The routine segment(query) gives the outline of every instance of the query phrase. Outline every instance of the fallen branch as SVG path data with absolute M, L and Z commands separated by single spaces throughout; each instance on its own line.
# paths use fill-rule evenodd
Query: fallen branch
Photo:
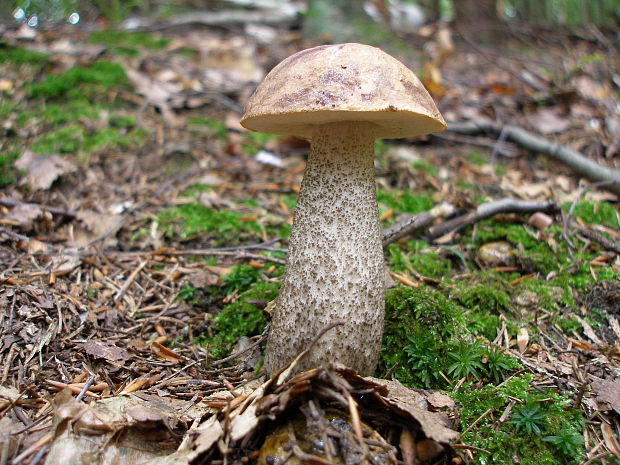
M 417 231 L 428 228 L 436 219 L 450 217 L 455 211 L 455 207 L 449 203 L 443 203 L 433 208 L 429 211 L 405 217 L 390 227 L 383 229 L 383 247 Z
M 504 134 L 505 140 L 513 142 L 529 150 L 541 153 L 567 166 L 580 175 L 592 181 L 608 183 L 603 187 L 610 191 L 620 195 L 620 171 L 599 164 L 589 159 L 582 154 L 572 149 L 526 131 L 516 126 L 505 125 L 482 119 L 462 122 L 448 122 L 448 131 L 460 134 L 472 135 L 483 133 Z
M 580 234 L 585 237 L 598 243 L 602 247 L 607 250 L 614 252 L 620 255 L 620 244 L 609 239 L 593 230 L 583 227 L 578 227 L 577 229 Z
M 559 207 L 553 202 L 539 202 L 516 199 L 506 198 L 482 204 L 477 207 L 476 211 L 465 214 L 428 228 L 428 236 L 433 239 L 440 237 L 450 232 L 457 231 L 465 227 L 491 217 L 498 214 L 515 213 L 521 214 L 539 212 L 554 213 L 559 211 Z

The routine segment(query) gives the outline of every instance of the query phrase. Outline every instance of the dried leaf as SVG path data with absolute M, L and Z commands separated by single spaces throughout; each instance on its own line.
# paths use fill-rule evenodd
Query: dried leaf
M 12 208 L 6 216 L 5 219 L 6 220 L 17 223 L 24 229 L 29 228 L 36 219 L 43 213 L 40 207 L 35 204 L 27 203 L 22 203 Z
M 613 410 L 620 415 L 620 378 L 615 380 L 603 380 L 598 388 L 597 401 L 600 402 L 604 402 L 610 405 Z
M 85 341 L 87 342 L 77 344 L 89 354 L 96 357 L 111 361 L 123 361 L 131 358 L 129 352 L 110 343 L 106 343 L 97 341 Z
M 529 341 L 529 334 L 527 328 L 523 327 L 521 329 L 520 327 L 517 336 L 517 343 L 518 349 L 520 353 L 524 353 L 528 345 Z
M 169 349 L 157 342 L 151 343 L 151 347 L 154 353 L 159 357 L 163 359 L 171 362 L 176 363 L 180 362 L 182 358 L 177 354 L 173 351 Z
M 531 122 L 537 130 L 544 134 L 551 134 L 560 133 L 566 130 L 570 127 L 570 122 L 566 117 L 558 115 L 558 110 L 551 108 L 542 108 L 532 115 L 530 115 L 530 120 Z
M 54 181 L 59 177 L 68 173 L 74 172 L 77 168 L 72 163 L 56 155 L 44 156 L 40 156 L 29 150 L 25 150 L 15 163 L 16 168 L 27 172 L 20 181 L 20 185 L 29 184 L 33 190 L 49 189 Z
M 187 464 L 188 460 L 183 460 L 184 455 L 174 453 L 186 428 L 185 424 L 199 418 L 204 414 L 204 410 L 194 407 L 187 409 L 184 401 L 169 398 L 165 399 L 147 395 L 139 397 L 135 395 L 125 395 L 108 398 L 86 404 L 74 400 L 69 391 L 65 389 L 54 398 L 55 415 L 54 422 L 56 430 L 46 462 L 47 465 L 88 464 L 96 463 L 141 464 Z M 161 456 L 167 456 L 163 462 Z M 65 427 L 70 423 L 71 427 Z
M 76 249 L 65 249 L 62 254 L 53 255 L 50 266 L 50 271 L 54 274 L 58 276 L 62 276 L 67 274 L 74 270 L 81 263 L 81 259 Z
M 194 430 L 195 435 L 196 435 L 191 446 L 191 451 L 188 455 L 189 462 L 191 461 L 210 449 L 223 437 L 224 431 L 215 414 L 214 414 Z

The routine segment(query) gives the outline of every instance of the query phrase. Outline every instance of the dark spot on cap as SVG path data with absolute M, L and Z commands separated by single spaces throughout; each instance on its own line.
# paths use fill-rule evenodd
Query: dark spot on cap
M 360 79 L 351 75 L 351 73 L 344 73 L 334 70 L 326 70 L 320 77 L 318 81 L 320 84 L 327 85 L 338 85 L 346 88 L 352 90 L 358 88 L 361 84 Z
M 409 94 L 415 97 L 420 95 L 421 93 L 420 89 L 415 85 L 411 82 L 405 79 L 402 83 L 406 90 Z

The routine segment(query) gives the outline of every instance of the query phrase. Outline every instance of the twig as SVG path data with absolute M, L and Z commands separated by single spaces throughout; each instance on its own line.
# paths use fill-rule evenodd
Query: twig
M 20 201 L 6 197 L 2 197 L 0 200 L 0 205 L 8 207 L 25 206 L 32 206 L 37 207 L 42 210 L 48 211 L 51 213 L 67 217 L 74 220 L 78 215 L 74 212 L 51 206 L 42 204 L 27 202 Z
M 235 358 L 252 349 L 256 347 L 266 340 L 267 336 L 268 335 L 264 334 L 258 339 L 253 343 L 242 349 L 226 357 L 216 361 L 210 364 L 210 367 L 218 366 Z
M 467 429 L 460 434 L 459 439 L 461 438 L 474 428 L 480 421 L 494 410 L 493 408 L 489 408 L 482 414 L 472 423 L 469 425 Z
M 147 265 L 147 261 L 142 261 L 132 272 L 117 292 L 113 299 L 116 304 L 128 289 L 135 280 L 140 271 Z
M 89 390 L 93 383 L 95 379 L 95 378 L 92 374 L 87 380 L 79 394 L 76 397 L 76 401 L 80 402 Z
M 47 452 L 50 446 L 49 444 L 46 444 L 38 451 L 29 463 L 29 465 L 38 465 L 38 464 L 43 457 Z
M 490 455 L 493 453 L 489 451 L 478 447 L 464 444 L 452 444 L 451 447 L 455 449 L 461 449 L 472 450 L 478 452 L 484 453 L 488 455 Z
M 28 242 L 31 240 L 29 237 L 4 228 L 0 228 L 0 235 L 5 234 L 11 238 L 20 241 Z M 61 250 L 57 247 L 50 244 L 45 243 L 45 246 L 52 250 L 56 251 L 60 251 Z
M 455 213 L 455 207 L 449 203 L 442 203 L 429 211 L 406 217 L 390 227 L 383 230 L 383 245 L 384 247 L 391 243 L 395 242 L 401 238 L 428 227 L 438 218 L 445 218 Z
M 594 456 L 587 460 L 582 462 L 580 465 L 589 465 L 600 459 L 613 455 L 611 452 L 605 451 Z
M 596 242 L 606 249 L 620 255 L 620 244 L 616 242 L 613 242 L 600 234 L 594 231 L 584 227 L 579 227 L 578 230 L 580 234 Z
M 567 213 L 564 217 L 563 222 L 563 226 L 562 237 L 567 243 L 569 247 L 569 251 L 572 257 L 572 251 L 576 248 L 573 244 L 570 239 L 570 235 L 569 231 L 572 219 L 573 214 L 577 204 L 585 192 L 590 188 L 597 188 L 611 183 L 603 181 L 594 184 L 590 186 L 581 186 L 572 202 L 570 207 Z
M 518 154 L 519 150 L 515 145 L 504 141 L 500 142 L 499 140 L 491 140 L 474 136 L 469 136 L 453 133 L 444 133 L 430 134 L 429 137 L 438 139 L 443 141 L 452 142 L 459 144 L 465 144 L 482 147 L 489 148 L 498 152 L 496 153 L 507 158 L 515 158 Z
M 457 231 L 467 226 L 501 213 L 532 213 L 540 211 L 545 212 L 556 212 L 560 210 L 554 202 L 539 202 L 508 198 L 497 200 L 482 204 L 477 207 L 476 211 L 465 214 L 431 227 L 428 230 L 428 235 L 432 238 L 440 237 L 449 232 Z
M 491 133 L 500 134 L 505 131 L 506 140 L 511 141 L 529 150 L 541 153 L 569 167 L 578 174 L 595 182 L 606 182 L 605 189 L 620 195 L 620 171 L 599 164 L 589 159 L 582 154 L 570 148 L 546 139 L 516 126 L 495 123 L 489 120 L 480 119 L 468 121 L 448 123 L 448 131 L 461 134 L 472 135 L 482 133 Z

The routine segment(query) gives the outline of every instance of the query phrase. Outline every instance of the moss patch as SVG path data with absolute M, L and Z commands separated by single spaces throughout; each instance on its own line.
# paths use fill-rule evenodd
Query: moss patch
M 210 329 L 212 336 L 203 338 L 200 344 L 208 345 L 211 355 L 216 359 L 223 358 L 229 353 L 236 342 L 242 336 L 250 336 L 260 334 L 263 330 L 267 322 L 262 310 L 250 303 L 254 301 L 271 301 L 277 297 L 280 283 L 268 282 L 255 283 L 251 288 L 241 295 L 237 301 L 224 307 L 213 319 Z
M 40 66 L 46 64 L 48 60 L 48 56 L 44 54 L 9 45 L 5 43 L 0 42 L 0 64 L 5 63 L 10 63 L 14 65 L 21 65 Z
M 17 175 L 17 171 L 14 167 L 14 162 L 19 156 L 19 151 L 8 151 L 5 153 L 0 153 L 0 188 L 8 186 L 12 184 L 16 181 Z
M 63 73 L 47 75 L 43 82 L 30 84 L 25 87 L 27 97 L 36 98 L 56 99 L 67 98 L 83 99 L 87 96 L 100 96 L 101 92 L 116 87 L 128 85 L 128 80 L 123 69 L 120 64 L 104 61 L 98 61 L 86 66 L 76 66 Z
M 159 50 L 163 49 L 170 43 L 170 39 L 144 32 L 131 32 L 116 30 L 104 30 L 93 32 L 89 38 L 89 42 L 106 45 L 110 53 L 131 56 L 139 56 L 142 49 L 153 50 Z
M 237 243 L 245 236 L 259 234 L 260 228 L 256 222 L 250 221 L 240 221 L 242 215 L 228 210 L 218 210 L 206 207 L 194 202 L 160 211 L 157 215 L 161 228 L 168 237 L 177 237 L 183 239 L 188 239 L 199 234 L 202 235 L 201 240 L 212 240 L 214 244 L 232 244 Z
M 380 372 L 391 370 L 402 383 L 415 387 L 432 388 L 445 388 L 450 386 L 451 379 L 457 381 L 461 378 L 498 382 L 503 380 L 505 374 L 520 367 L 515 360 L 497 349 L 485 346 L 482 340 L 476 340 L 468 329 L 463 309 L 456 303 L 447 299 L 443 293 L 423 287 L 417 288 L 402 287 L 390 290 L 386 293 L 386 320 L 382 347 Z
M 386 250 L 391 265 L 391 269 L 398 273 L 412 273 L 421 275 L 427 277 L 439 279 L 449 276 L 452 270 L 451 261 L 441 256 L 427 245 L 424 241 L 416 240 L 411 240 L 404 244 L 390 244 Z
M 403 213 L 414 214 L 430 210 L 435 204 L 432 196 L 420 194 L 421 195 L 415 195 L 407 191 L 393 191 L 377 190 L 377 198 L 379 205 L 387 208 L 391 208 L 398 213 Z
M 579 411 L 570 407 L 572 401 L 567 396 L 559 395 L 548 389 L 535 389 L 531 386 L 532 376 L 528 374 L 512 377 L 499 387 L 491 385 L 477 387 L 467 382 L 456 392 L 450 394 L 459 405 L 460 411 L 460 431 L 467 430 L 474 421 L 479 421 L 475 428 L 463 435 L 462 442 L 486 450 L 490 454 L 474 453 L 473 463 L 483 465 L 517 463 L 524 465 L 555 465 L 559 464 L 574 465 L 580 463 L 584 455 L 582 434 L 583 422 Z M 512 405 L 507 421 L 501 423 L 499 419 L 506 410 Z

